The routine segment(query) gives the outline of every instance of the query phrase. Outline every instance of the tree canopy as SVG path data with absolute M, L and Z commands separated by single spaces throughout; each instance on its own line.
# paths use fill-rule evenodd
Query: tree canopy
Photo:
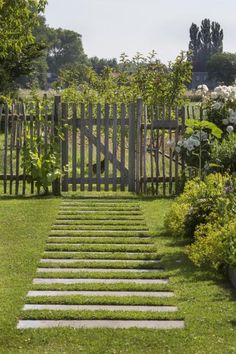
M 42 43 L 36 42 L 33 32 L 34 28 L 39 24 L 39 14 L 43 12 L 46 4 L 46 0 L 12 0 L 10 1 L 0 0 L 0 65 L 1 81 L 0 92 L 5 94 L 10 92 L 13 88 L 17 77 L 24 74 L 28 74 L 32 69 L 32 63 L 34 59 L 39 57 L 43 47 Z
M 211 56 L 215 54 L 223 52 L 223 38 L 224 36 L 220 24 L 216 22 L 212 22 L 208 19 L 204 19 L 201 23 L 200 29 L 196 24 L 192 23 L 190 30 L 190 37 L 189 48 L 192 52 L 193 71 L 207 71 L 207 63 Z
M 236 78 L 236 54 L 234 53 L 230 53 L 224 52 L 226 53 L 221 53 L 215 54 L 209 59 L 208 66 L 208 70 L 209 78 L 215 79 L 219 83 L 227 85 L 230 85 L 234 83 Z

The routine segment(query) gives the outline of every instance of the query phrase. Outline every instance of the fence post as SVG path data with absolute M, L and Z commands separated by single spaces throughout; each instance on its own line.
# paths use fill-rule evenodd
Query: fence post
M 60 118 L 59 120 L 60 113 L 60 109 L 61 97 L 59 96 L 55 96 L 54 101 L 54 115 L 52 116 L 52 120 L 54 117 L 53 132 L 53 136 L 54 142 L 58 144 L 59 155 L 61 159 L 61 145 L 59 135 L 59 131 L 58 131 L 60 123 Z M 61 193 L 61 182 L 60 178 L 57 178 L 52 184 L 52 191 L 55 196 L 59 196 Z M 59 166 L 61 165 L 59 161 L 58 160 Z
M 142 98 L 138 98 L 137 103 L 137 130 L 136 149 L 136 193 L 139 194 L 140 192 L 140 158 L 141 140 L 141 128 L 143 109 L 143 103 Z
M 135 104 L 133 103 L 129 105 L 129 167 L 128 186 L 128 191 L 133 192 L 135 192 L 135 149 L 136 131 L 135 112 Z
M 185 132 L 186 126 L 185 127 L 186 121 L 186 115 L 185 106 L 183 106 L 181 112 L 181 136 L 183 137 Z M 184 174 L 185 170 L 185 161 L 183 156 L 182 155 L 181 164 L 181 168 L 182 170 L 181 169 L 182 176 Z

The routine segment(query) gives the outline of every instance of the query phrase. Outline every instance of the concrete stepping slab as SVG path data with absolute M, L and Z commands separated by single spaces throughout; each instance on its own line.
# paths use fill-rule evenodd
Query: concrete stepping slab
M 100 232 L 114 233 L 121 232 L 130 232 L 134 233 L 139 232 L 148 232 L 148 229 L 99 229 L 99 224 L 97 227 L 91 228 L 85 228 L 81 229 L 78 227 L 77 229 L 55 228 L 55 227 L 51 229 L 51 232 L 76 232 L 74 233 L 83 232 L 95 232 L 93 231 Z
M 134 328 L 138 328 L 161 329 L 184 329 L 184 321 L 176 320 L 114 320 L 20 320 L 17 326 L 18 329 L 26 329 L 49 328 L 67 327 L 76 328 L 105 328 L 120 329 Z
M 131 244 L 123 243 L 85 243 L 61 243 L 47 242 L 47 246 L 79 246 L 77 247 L 84 246 L 102 246 L 111 247 L 115 246 L 119 247 L 123 246 L 128 247 L 136 246 L 134 247 L 148 247 L 153 248 L 153 244 L 148 244 L 144 243 L 138 244 L 140 243 L 129 243 Z
M 155 256 L 156 254 L 157 253 L 149 252 L 135 252 L 117 251 L 116 250 L 110 251 L 98 251 L 100 250 L 94 251 L 96 250 L 91 251 L 87 250 L 89 251 L 61 251 L 57 250 L 59 251 L 45 251 L 44 254 L 58 254 L 69 255 L 73 255 L 78 254 L 76 255 L 83 254 L 87 254 L 89 253 L 90 255 L 99 254 L 104 254 L 102 255 L 111 254 L 117 254 L 134 255 L 151 256 Z
M 146 241 L 151 239 L 151 237 L 146 235 L 139 235 L 137 236 L 136 234 L 132 235 L 112 235 L 114 234 L 108 235 L 109 234 L 101 235 L 97 234 L 87 235 L 87 232 L 86 234 L 72 235 L 53 233 L 54 234 L 49 234 L 48 239 L 54 238 L 63 239 L 65 238 L 72 239 L 72 238 L 76 240 L 76 239 L 81 238 L 86 239 L 90 239 L 109 238 L 113 238 L 114 240 L 118 238 L 128 238 L 137 239 L 135 238 L 141 239 Z
M 60 209 L 58 213 L 60 214 L 58 215 L 65 214 L 69 214 L 78 215 L 86 213 L 94 214 L 97 213 L 106 215 L 106 216 L 110 214 L 119 215 L 130 215 L 131 212 L 131 215 L 142 215 L 142 212 L 138 210 L 121 210 L 123 211 L 107 209 L 108 210 L 80 210 L 82 209 L 76 210 L 72 210 L 64 208 L 65 209 Z
M 82 311 L 86 310 L 93 311 L 124 311 L 147 312 L 175 312 L 179 309 L 175 306 L 152 306 L 146 305 L 148 306 L 130 305 L 59 305 L 49 304 L 51 305 L 43 304 L 26 304 L 23 308 L 24 311 L 39 310 L 62 311 Z
M 122 283 L 127 284 L 168 284 L 168 279 L 100 279 L 92 278 L 94 279 L 88 278 L 84 279 L 84 278 L 77 279 L 73 278 L 74 279 L 56 278 L 37 278 L 33 280 L 33 284 L 118 284 Z
M 110 232 L 114 231 L 115 232 L 119 231 L 120 232 L 132 232 L 130 231 L 137 232 L 147 232 L 148 230 L 148 228 L 128 228 L 130 227 L 124 228 L 120 228 L 119 226 L 116 228 L 101 228 L 100 229 L 101 225 L 90 225 L 93 227 L 91 227 L 88 225 L 83 226 L 79 225 L 61 225 L 57 224 L 59 225 L 53 225 L 51 229 L 51 231 L 55 232 L 60 231 L 70 232 L 73 231 L 97 231 L 99 228 L 99 231 Z
M 118 269 L 110 268 L 38 268 L 36 273 L 71 273 L 90 272 L 99 272 L 104 273 L 116 272 L 135 273 L 142 273 L 159 272 L 164 270 L 159 268 L 153 269 L 138 269 L 140 268 L 135 269 L 117 268 Z
M 138 201 L 134 201 L 130 200 L 124 201 L 121 200 L 117 202 L 116 200 L 100 201 L 101 200 L 96 201 L 84 200 L 86 201 L 80 200 L 82 201 L 62 201 L 61 205 L 95 205 L 93 204 L 100 205 L 130 205 L 139 206 L 139 202 Z
M 39 261 L 42 263 L 64 263 L 87 262 L 91 263 L 91 262 L 95 263 L 98 262 L 102 262 L 121 263 L 119 262 L 126 263 L 132 262 L 137 263 L 146 263 L 153 264 L 162 262 L 159 260 L 135 260 L 111 259 L 78 259 L 80 258 L 72 259 L 66 259 L 60 258 L 56 259 L 44 258 Z
M 61 291 L 55 290 L 56 291 L 50 290 L 33 290 L 28 292 L 27 297 L 38 297 L 45 296 L 43 297 L 68 296 L 105 296 L 126 297 L 138 296 L 141 297 L 172 297 L 176 295 L 173 292 L 169 291 L 85 291 L 75 290 L 77 291 L 69 290 L 65 290 Z

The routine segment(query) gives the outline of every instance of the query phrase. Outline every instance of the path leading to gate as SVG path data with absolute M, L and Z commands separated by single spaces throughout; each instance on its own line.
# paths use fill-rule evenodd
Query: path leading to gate
M 183 328 L 184 322 L 179 314 L 174 293 L 170 288 L 167 270 L 163 268 L 162 261 L 155 243 L 149 233 L 141 210 L 137 201 L 130 199 L 96 199 L 64 199 L 62 203 L 55 223 L 48 238 L 46 248 L 37 270 L 37 275 L 33 281 L 32 289 L 27 293 L 27 302 L 24 307 L 18 325 L 18 329 L 35 328 L 70 327 L 79 328 L 130 328 L 134 327 L 160 329 Z

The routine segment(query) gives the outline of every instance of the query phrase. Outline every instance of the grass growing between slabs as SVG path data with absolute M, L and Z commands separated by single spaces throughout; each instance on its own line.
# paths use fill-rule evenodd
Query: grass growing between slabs
M 52 354 L 63 353 L 104 354 L 117 353 L 144 354 L 148 353 L 205 354 L 231 354 L 236 353 L 236 311 L 235 292 L 230 287 L 227 281 L 219 278 L 209 272 L 196 269 L 187 259 L 184 254 L 183 242 L 178 242 L 162 234 L 163 216 L 171 204 L 172 200 L 162 200 L 144 199 L 139 202 L 153 239 L 156 243 L 157 255 L 164 255 L 164 260 L 155 266 L 160 268 L 164 265 L 168 273 L 148 273 L 148 279 L 155 278 L 158 274 L 158 278 L 170 276 L 170 282 L 168 290 L 173 291 L 177 296 L 166 299 L 156 298 L 145 298 L 145 303 L 143 297 L 127 298 L 122 302 L 131 305 L 178 305 L 178 316 L 174 313 L 168 314 L 168 318 L 185 318 L 185 330 L 150 330 L 136 329 L 122 330 L 100 329 L 80 330 L 66 329 L 30 330 L 21 331 L 16 329 L 18 319 L 22 314 L 21 309 L 26 302 L 26 295 L 29 289 L 55 289 L 54 285 L 32 285 L 32 281 L 35 277 L 37 267 L 45 249 L 46 241 L 58 214 L 61 199 L 36 199 L 26 198 L 24 199 L 1 199 L 0 204 L 0 277 L 1 281 L 0 294 L 0 353 L 6 354 L 25 353 L 48 353 Z M 99 296 L 88 299 L 78 296 L 63 299 L 65 304 L 104 304 L 109 300 Z M 112 279 L 115 274 L 124 279 L 136 275 L 120 272 L 116 273 L 91 273 L 87 272 L 75 273 L 75 277 L 96 278 L 106 277 Z M 110 318 L 124 318 L 124 313 L 118 311 L 114 314 L 107 311 L 99 311 L 98 316 Z M 37 303 L 61 303 L 62 298 L 58 297 L 47 298 L 39 297 Z M 145 285 L 149 289 L 161 291 L 167 288 L 160 284 Z M 66 267 L 81 268 L 86 264 L 78 260 L 70 264 Z M 95 284 L 84 287 L 88 290 L 89 286 L 94 289 L 106 289 L 106 285 Z M 84 318 L 90 318 L 91 313 L 87 311 L 78 311 L 76 316 L 80 315 Z M 60 264 L 54 263 L 50 264 L 42 263 L 41 267 L 59 268 Z M 108 288 L 127 290 L 128 286 L 114 284 Z M 146 313 L 139 313 L 132 312 L 134 318 L 147 318 Z M 67 311 L 63 312 L 64 318 L 74 318 L 74 312 Z M 149 318 L 165 318 L 165 313 L 160 314 L 151 313 Z M 119 299 L 110 296 L 109 304 L 119 304 Z M 108 266 L 112 268 L 112 263 L 104 264 L 97 262 L 96 267 L 101 268 Z M 63 273 L 49 273 L 50 277 L 64 277 Z M 34 311 L 28 311 L 25 315 L 34 318 Z M 137 274 L 137 278 L 145 279 L 147 274 Z M 140 289 L 139 285 L 132 284 L 129 289 Z M 36 298 L 29 298 L 27 302 L 32 304 L 36 302 Z M 119 269 L 125 267 L 125 261 L 120 261 Z M 129 261 L 130 269 L 138 264 Z M 56 289 L 64 289 L 62 285 L 56 285 Z M 78 285 L 70 285 L 71 289 L 77 289 Z M 41 311 L 40 317 L 44 318 L 45 311 Z M 43 278 L 40 273 L 36 273 L 38 278 Z M 123 232 L 121 238 L 128 235 Z M 128 255 L 127 259 L 132 259 L 132 255 Z M 83 241 L 83 237 L 77 239 Z

